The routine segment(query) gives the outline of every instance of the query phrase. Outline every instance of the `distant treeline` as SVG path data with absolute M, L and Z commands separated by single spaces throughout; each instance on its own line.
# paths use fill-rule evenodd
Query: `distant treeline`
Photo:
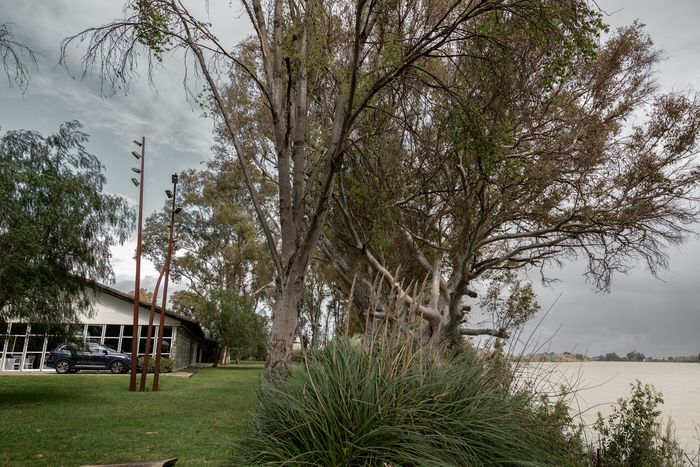
M 680 362 L 687 363 L 700 362 L 700 355 L 663 357 L 647 357 L 642 353 L 635 350 L 630 352 L 623 356 L 617 354 L 613 352 L 591 357 L 580 353 L 572 353 L 568 352 L 558 353 L 553 352 L 524 355 L 517 360 L 522 360 L 536 362 L 572 362 L 595 361 L 645 362 Z

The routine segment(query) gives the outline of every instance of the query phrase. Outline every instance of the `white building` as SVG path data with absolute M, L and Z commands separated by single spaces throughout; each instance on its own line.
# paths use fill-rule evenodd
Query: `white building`
M 92 314 L 76 326 L 76 340 L 100 343 L 117 351 L 127 353 L 131 353 L 134 299 L 128 294 L 106 286 L 98 284 L 96 288 L 98 293 Z M 52 336 L 45 326 L 38 324 L 33 325 L 21 322 L 9 322 L 6 327 L 0 324 L 0 371 L 24 371 L 28 372 L 49 369 L 44 363 L 48 353 L 66 338 Z M 181 316 L 166 310 L 162 356 L 172 359 L 174 370 L 187 367 L 200 361 L 204 334 L 198 323 L 193 319 Z M 144 354 L 150 308 L 150 303 L 141 301 L 139 309 L 139 356 Z M 154 337 L 151 346 L 151 355 L 153 355 L 160 317 L 161 308 L 157 306 L 154 321 Z

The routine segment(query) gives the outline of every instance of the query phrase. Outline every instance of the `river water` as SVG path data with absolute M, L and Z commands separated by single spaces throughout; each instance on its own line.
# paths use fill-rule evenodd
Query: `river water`
M 532 363 L 522 367 L 522 371 L 538 390 L 557 394 L 562 384 L 578 389 L 572 399 L 572 411 L 579 411 L 584 423 L 591 424 L 596 420 L 598 411 L 605 416 L 611 413 L 611 405 L 621 398 L 628 398 L 630 394 L 630 385 L 639 380 L 644 384 L 650 384 L 663 394 L 664 403 L 660 408 L 665 420 L 668 416 L 673 420 L 678 438 L 683 448 L 691 452 L 697 452 L 700 446 L 700 364 L 693 363 L 629 362 L 582 362 L 578 363 Z

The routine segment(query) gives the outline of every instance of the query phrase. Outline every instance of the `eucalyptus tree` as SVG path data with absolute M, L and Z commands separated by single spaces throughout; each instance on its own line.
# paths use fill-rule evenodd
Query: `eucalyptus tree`
M 306 270 L 321 237 L 331 203 L 334 186 L 348 154 L 350 138 L 358 120 L 393 83 L 423 58 L 450 54 L 450 45 L 484 35 L 478 19 L 496 11 L 531 18 L 544 31 L 555 23 L 566 22 L 573 28 L 588 17 L 589 10 L 584 1 L 512 0 L 455 0 L 437 2 L 354 0 L 242 0 L 243 9 L 253 27 L 254 37 L 236 47 L 220 42 L 207 21 L 197 17 L 179 0 L 128 0 L 123 18 L 69 38 L 63 43 L 63 52 L 74 39 L 88 39 L 85 67 L 98 69 L 111 87 L 122 90 L 137 74 L 139 55 L 145 46 L 150 64 L 170 52 L 181 51 L 192 61 L 218 114 L 239 163 L 276 272 L 272 326 L 266 370 L 268 378 L 286 374 L 296 327 Z M 277 182 L 277 199 L 271 212 L 259 199 L 258 188 L 248 173 L 257 164 Z M 227 72 L 237 91 L 235 96 L 226 95 L 219 80 Z M 248 132 L 258 135 L 252 142 L 243 136 Z
M 695 93 L 660 92 L 654 80 L 654 67 L 660 56 L 639 25 L 624 28 L 602 42 L 558 42 L 562 36 L 539 42 L 520 18 L 504 16 L 483 26 L 498 29 L 499 47 L 487 39 L 461 43 L 449 60 L 406 76 L 357 126 L 362 129 L 352 141 L 352 164 L 341 179 L 329 237 L 322 243 L 328 259 L 345 283 L 346 292 L 355 283 L 354 297 L 370 297 L 373 275 L 378 275 L 396 299 L 420 315 L 422 336 L 429 342 L 457 342 L 462 335 L 484 334 L 505 335 L 505 329 L 472 329 L 466 326 L 474 282 L 522 268 L 543 267 L 577 257 L 587 260 L 587 277 L 597 289 L 608 290 L 614 272 L 625 272 L 641 261 L 654 274 L 666 265 L 665 246 L 682 242 L 697 217 L 699 171 L 695 159 L 700 128 L 700 104 Z M 419 283 L 428 277 L 426 300 L 405 284 Z M 386 317 L 381 300 L 368 310 L 376 318 Z M 595 38 L 596 28 L 582 32 Z M 369 292 L 357 294 L 363 285 Z
M 219 362 L 226 364 L 230 354 L 237 362 L 244 358 L 252 358 L 259 359 L 264 358 L 267 338 L 267 325 L 265 316 L 255 312 L 251 300 L 238 294 L 233 290 L 226 290 L 214 291 L 208 300 L 199 305 L 197 311 L 197 317 L 204 328 L 208 330 L 210 336 L 219 346 L 222 354 Z
M 133 213 L 123 198 L 102 193 L 105 182 L 104 167 L 97 157 L 87 152 L 84 146 L 88 138 L 77 121 L 63 123 L 56 134 L 45 137 L 34 131 L 9 131 L 0 138 L 0 320 L 12 318 L 33 322 L 63 323 L 77 322 L 82 312 L 89 311 L 93 296 L 90 292 L 90 281 L 109 280 L 112 276 L 109 247 L 126 239 L 133 222 Z
M 243 183 L 240 166 L 220 155 L 207 164 L 205 170 L 186 170 L 179 175 L 178 190 L 178 206 L 181 210 L 176 217 L 176 252 L 170 266 L 172 280 L 185 285 L 203 300 L 208 300 L 215 291 L 230 290 L 250 300 L 255 306 L 273 279 L 272 265 L 264 241 L 257 228 L 248 193 Z M 144 230 L 144 254 L 159 267 L 163 265 L 169 239 L 167 234 L 170 221 L 170 201 L 166 201 L 163 209 L 147 217 Z M 262 196 L 270 196 L 263 191 Z
M 269 255 L 256 224 L 248 193 L 243 182 L 240 167 L 219 152 L 204 170 L 188 170 L 179 175 L 178 206 L 181 210 L 177 215 L 175 227 L 176 235 L 176 253 L 171 261 L 170 269 L 173 280 L 186 285 L 188 289 L 175 292 L 172 298 L 174 309 L 199 320 L 211 340 L 218 342 L 221 363 L 226 364 L 229 354 L 241 351 L 241 343 L 235 341 L 253 336 L 267 336 L 258 329 L 264 324 L 262 316 L 250 319 L 248 311 L 254 314 L 259 304 L 267 302 L 267 291 L 273 278 L 273 270 Z M 164 255 L 167 250 L 171 203 L 167 201 L 162 210 L 147 217 L 144 232 L 144 254 L 160 268 L 164 263 Z M 270 188 L 259 191 L 261 197 L 270 197 Z M 252 327 L 244 329 L 240 326 Z

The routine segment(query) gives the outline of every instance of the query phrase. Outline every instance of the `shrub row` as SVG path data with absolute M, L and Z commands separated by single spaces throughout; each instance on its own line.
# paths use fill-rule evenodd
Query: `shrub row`
M 173 365 L 172 360 L 166 357 L 161 357 L 161 364 L 160 373 L 168 373 L 172 372 Z M 148 364 L 147 373 L 155 373 L 155 358 L 149 355 Z M 140 372 L 143 367 L 143 356 L 139 356 L 138 359 L 137 367 Z

